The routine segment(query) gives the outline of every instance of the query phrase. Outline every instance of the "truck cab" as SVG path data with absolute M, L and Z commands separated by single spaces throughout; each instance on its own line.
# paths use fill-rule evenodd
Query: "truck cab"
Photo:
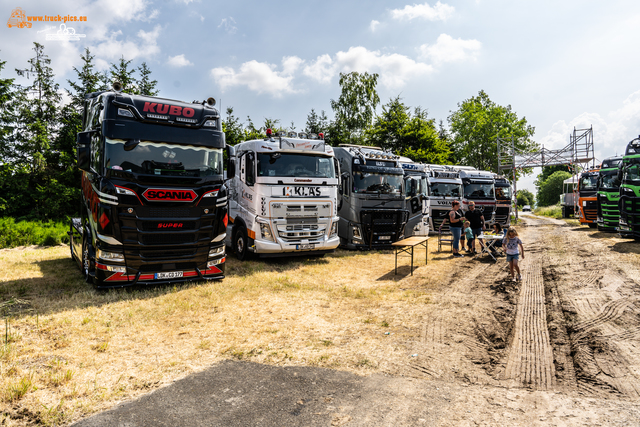
M 341 246 L 350 249 L 390 248 L 392 243 L 405 238 L 404 233 L 409 214 L 405 206 L 404 172 L 398 161 L 400 157 L 376 147 L 343 144 L 333 150 L 340 164 L 341 176 L 341 186 L 338 212 L 340 219 L 338 230 Z
M 597 186 L 599 171 L 598 167 L 593 169 L 580 173 L 578 184 L 578 190 L 579 220 L 581 224 L 586 224 L 591 228 L 597 228 L 597 215 L 598 211 L 597 204 Z
M 618 204 L 620 196 L 620 182 L 618 178 L 618 166 L 622 161 L 622 157 L 611 157 L 604 160 L 598 175 L 597 186 L 597 210 L 597 226 L 599 231 L 612 232 L 617 231 L 619 224 L 619 213 Z
M 429 220 L 430 212 L 429 189 L 428 180 L 429 170 L 427 165 L 415 163 L 410 159 L 405 157 L 400 157 L 400 163 L 404 171 L 405 203 L 405 208 L 409 213 L 409 218 L 405 227 L 405 236 L 428 236 L 430 228 Z
M 619 209 L 620 213 L 619 230 L 622 237 L 631 237 L 640 241 L 640 137 L 630 141 L 627 147 L 622 161 L 619 165 L 618 178 L 620 181 L 620 190 Z
M 496 199 L 495 194 L 495 181 L 493 172 L 473 170 L 463 166 L 460 170 L 460 175 L 463 185 L 462 209 L 466 212 L 470 201 L 474 201 L 476 208 L 482 211 L 487 227 L 489 227 L 495 222 Z
M 495 222 L 499 223 L 504 228 L 508 228 L 511 223 L 511 216 L 513 204 L 512 197 L 512 190 L 510 182 L 504 176 L 500 175 L 494 174 L 495 184 L 495 196 L 496 200 L 495 217 Z
M 577 204 L 578 204 L 578 190 L 577 192 L 579 177 L 578 175 L 575 175 L 570 178 L 565 179 L 563 182 L 563 188 L 562 193 L 560 196 L 560 202 L 562 213 L 562 218 L 571 218 L 575 217 Z
M 460 201 L 463 195 L 462 184 L 460 177 L 459 171 L 448 166 L 436 165 L 429 165 L 429 173 L 428 182 L 430 190 L 429 203 L 430 201 L 430 229 L 432 233 L 437 233 L 441 227 L 443 231 L 448 232 L 450 224 L 446 221 L 448 213 L 451 209 L 453 200 Z
M 322 255 L 335 250 L 339 246 L 337 197 L 339 171 L 333 149 L 319 136 L 292 132 L 275 136 L 268 128 L 266 138 L 239 143 L 228 150 L 228 171 L 234 172 L 229 181 L 229 224 L 227 230 L 227 245 L 234 249 L 238 258 L 242 260 L 253 254 L 263 257 L 303 255 Z
M 87 281 L 99 288 L 196 280 L 223 279 L 225 258 L 224 237 L 227 218 L 227 195 L 223 183 L 223 148 L 226 140 L 221 129 L 220 116 L 213 98 L 201 103 L 190 103 L 154 97 L 121 93 L 115 83 L 114 90 L 85 95 L 85 106 L 82 131 L 77 136 L 77 164 L 81 172 L 81 217 L 71 219 L 71 255 L 77 262 Z

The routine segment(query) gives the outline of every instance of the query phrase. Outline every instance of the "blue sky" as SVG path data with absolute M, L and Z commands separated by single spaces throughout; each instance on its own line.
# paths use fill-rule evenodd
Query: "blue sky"
M 331 119 L 330 99 L 339 97 L 339 72 L 364 71 L 380 73 L 378 92 L 383 103 L 399 94 L 408 106 L 426 108 L 432 118 L 445 120 L 458 103 L 485 90 L 494 102 L 510 106 L 536 128 L 535 140 L 551 149 L 565 146 L 574 127 L 593 127 L 597 159 L 623 152 L 627 142 L 640 134 L 640 56 L 637 52 L 640 39 L 640 3 L 631 1 L 531 1 L 483 0 L 410 2 L 402 1 L 287 1 L 257 2 L 253 1 L 141 0 L 84 1 L 80 0 L 39 1 L 0 0 L 0 15 L 9 18 L 13 9 L 20 6 L 29 15 L 66 15 L 87 16 L 87 22 L 66 23 L 84 37 L 76 41 L 46 40 L 46 34 L 58 31 L 60 23 L 38 22 L 30 28 L 0 27 L 0 58 L 8 63 L 2 77 L 15 77 L 14 68 L 26 66 L 34 41 L 44 44 L 60 84 L 75 76 L 71 68 L 80 64 L 79 55 L 87 45 L 96 56 L 97 67 L 105 68 L 123 56 L 137 66 L 145 60 L 159 83 L 160 96 L 190 101 L 214 96 L 223 110 L 232 105 L 235 115 L 244 120 L 247 115 L 258 125 L 268 118 L 303 129 L 309 110 L 325 110 Z M 533 176 L 522 179 L 517 187 L 533 189 Z

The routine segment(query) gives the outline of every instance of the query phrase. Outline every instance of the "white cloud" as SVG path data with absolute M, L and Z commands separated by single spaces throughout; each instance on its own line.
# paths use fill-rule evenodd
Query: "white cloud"
M 263 63 L 253 60 L 242 64 L 238 72 L 230 67 L 225 67 L 215 68 L 211 70 L 211 75 L 220 86 L 223 92 L 229 87 L 245 86 L 249 89 L 259 94 L 266 93 L 278 98 L 282 97 L 286 93 L 294 93 L 298 92 L 292 86 L 293 75 L 291 73 L 295 72 L 301 64 L 301 59 L 294 57 L 285 57 L 282 62 L 283 66 L 283 71 L 279 72 L 274 64 Z
M 560 149 L 569 144 L 569 135 L 573 133 L 574 127 L 578 129 L 588 129 L 593 125 L 595 157 L 599 160 L 618 154 L 623 154 L 628 142 L 637 137 L 640 126 L 640 90 L 628 96 L 623 102 L 621 107 L 608 113 L 604 117 L 600 114 L 587 112 L 582 113 L 568 122 L 564 120 L 560 120 L 555 123 L 544 137 L 540 138 L 537 142 L 549 150 Z
M 419 18 L 425 19 L 431 21 L 435 21 L 440 20 L 444 21 L 451 17 L 455 11 L 454 7 L 442 3 L 439 1 L 432 7 L 427 3 L 421 4 L 407 5 L 402 9 L 397 9 L 391 10 L 392 19 L 403 20 L 411 20 Z
M 282 61 L 283 67 L 282 75 L 293 75 L 299 68 L 304 62 L 302 59 L 295 56 L 289 57 L 284 57 Z
M 378 27 L 380 26 L 380 22 L 376 20 L 372 20 L 369 27 L 371 32 L 375 32 L 377 28 Z
M 422 57 L 429 60 L 436 65 L 443 64 L 449 62 L 461 62 L 467 60 L 476 60 L 482 47 L 482 43 L 474 39 L 468 40 L 458 39 L 454 39 L 450 36 L 446 34 L 441 34 L 434 45 L 424 44 L 419 49 Z
M 235 34 L 237 31 L 236 22 L 233 17 L 228 17 L 230 18 L 223 18 L 221 22 L 218 26 L 218 28 L 221 28 L 229 34 Z
M 341 51 L 336 54 L 334 60 L 328 55 L 319 56 L 316 61 L 304 69 L 305 75 L 323 83 L 329 83 L 334 76 L 341 72 L 367 72 L 380 74 L 380 83 L 389 88 L 396 89 L 404 86 L 409 78 L 430 73 L 434 70 L 431 65 L 416 61 L 406 56 L 398 54 L 383 54 L 378 51 L 371 51 L 361 46 L 359 47 L 351 47 L 347 52 Z
M 325 54 L 318 57 L 315 62 L 310 65 L 305 67 L 303 71 L 303 74 L 319 82 L 323 83 L 328 84 L 336 73 L 333 66 L 333 62 L 329 54 Z
M 193 63 L 187 59 L 186 59 L 184 54 L 180 54 L 169 58 L 167 62 L 168 65 L 175 67 L 180 67 L 193 66 Z
M 118 31 L 111 34 L 106 41 L 98 44 L 92 50 L 98 59 L 105 60 L 105 59 L 112 60 L 122 57 L 128 60 L 139 58 L 149 58 L 159 53 L 160 51 L 157 41 L 162 29 L 159 24 L 151 31 L 138 30 L 137 39 L 121 40 L 122 32 Z M 97 65 L 102 64 L 97 61 Z

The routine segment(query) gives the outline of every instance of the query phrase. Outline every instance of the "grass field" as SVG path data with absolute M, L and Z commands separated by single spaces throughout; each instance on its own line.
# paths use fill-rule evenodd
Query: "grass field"
M 431 303 L 430 286 L 441 282 L 451 255 L 433 253 L 436 245 L 432 238 L 428 266 L 424 267 L 424 255 L 416 255 L 417 272 L 409 277 L 408 258 L 400 259 L 399 275 L 394 277 L 394 252 L 365 253 L 340 251 L 320 258 L 239 262 L 232 256 L 227 258 L 227 277 L 223 281 L 97 292 L 83 282 L 65 244 L 50 248 L 32 247 L 0 250 L 0 312 L 3 324 L 0 345 L 0 425 L 14 425 L 19 413 L 24 426 L 29 422 L 45 425 L 59 425 L 109 407 L 121 400 L 131 398 L 204 368 L 226 357 L 280 365 L 304 365 L 328 367 L 364 374 L 388 370 L 408 359 L 403 336 L 421 317 L 425 306 Z

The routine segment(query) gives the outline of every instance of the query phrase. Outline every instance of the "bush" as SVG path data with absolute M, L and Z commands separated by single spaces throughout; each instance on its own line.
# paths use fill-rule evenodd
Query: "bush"
M 534 210 L 534 213 L 538 215 L 550 217 L 558 219 L 562 219 L 562 209 L 560 205 L 551 205 L 553 206 L 539 207 Z
M 68 228 L 69 220 L 53 221 L 22 221 L 16 222 L 14 218 L 8 217 L 0 218 L 0 248 L 4 248 L 31 245 L 53 246 L 62 243 L 69 243 Z

